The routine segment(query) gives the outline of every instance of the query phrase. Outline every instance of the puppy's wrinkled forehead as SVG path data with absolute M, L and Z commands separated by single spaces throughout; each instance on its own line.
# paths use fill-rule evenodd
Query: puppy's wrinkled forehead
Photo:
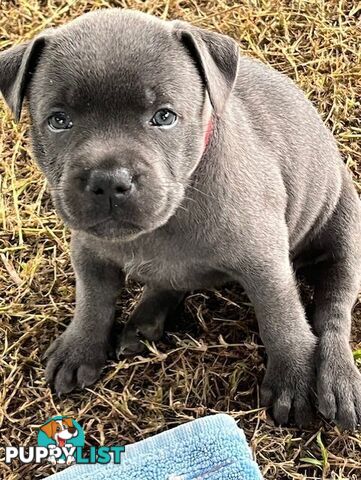
M 174 101 L 175 96 L 189 95 L 189 73 L 198 78 L 187 54 L 172 33 L 172 29 L 164 22 L 133 13 L 118 15 L 114 11 L 95 16 L 89 15 L 58 29 L 47 46 L 44 58 L 40 65 L 39 74 L 50 86 L 47 101 L 57 102 L 60 96 L 70 106 L 78 110 L 90 102 L 94 105 L 104 106 L 104 101 L 112 108 L 116 108 L 121 104 L 123 109 L 128 103 L 133 109 L 146 110 L 157 104 L 166 104 Z

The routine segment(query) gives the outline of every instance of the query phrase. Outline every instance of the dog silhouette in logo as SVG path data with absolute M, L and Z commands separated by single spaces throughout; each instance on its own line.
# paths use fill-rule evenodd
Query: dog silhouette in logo
M 70 448 L 74 446 L 66 441 L 70 440 L 78 435 L 78 431 L 74 424 L 72 419 L 68 417 L 64 417 L 59 420 L 52 420 L 41 427 L 40 426 L 40 430 L 44 432 L 48 437 L 56 442 L 56 446 L 52 444 L 47 447 L 50 449 L 66 447 Z M 50 453 L 48 459 L 52 464 L 60 464 L 65 463 L 69 465 L 75 461 L 75 459 L 72 455 L 68 455 L 66 459 L 62 458 L 55 458 L 55 456 Z

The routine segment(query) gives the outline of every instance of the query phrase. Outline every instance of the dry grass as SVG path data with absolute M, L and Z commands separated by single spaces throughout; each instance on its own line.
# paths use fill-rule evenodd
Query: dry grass
M 55 414 L 74 415 L 84 427 L 89 445 L 132 442 L 200 416 L 220 411 L 231 413 L 243 426 L 266 479 L 361 478 L 361 436 L 342 434 L 333 426 L 322 422 L 310 431 L 275 428 L 258 405 L 258 385 L 264 373 L 264 350 L 260 342 L 252 308 L 238 286 L 230 286 L 219 291 L 190 294 L 177 325 L 164 341 L 144 356 L 108 365 L 100 382 L 92 388 L 60 400 L 54 397 L 44 384 L 42 355 L 48 345 L 70 322 L 74 305 L 74 278 L 68 255 L 69 232 L 65 229 L 53 209 L 41 174 L 31 159 L 27 121 L 15 126 L 8 110 L 1 104 L 0 135 L 2 149 L 0 160 L 1 185 L 0 210 L 0 291 L 1 335 L 4 348 L 1 359 L 0 444 L 32 445 L 36 443 L 36 427 Z M 166 18 L 181 18 L 230 35 L 239 41 L 244 54 L 257 57 L 293 77 L 313 101 L 334 133 L 357 186 L 361 188 L 361 89 L 360 6 L 355 1 L 337 0 L 257 0 L 234 3 L 230 1 L 139 1 L 69 1 L 0 0 L 0 50 L 29 38 L 46 27 L 58 25 L 92 9 L 112 6 L 131 7 Z M 37 478 L 48 475 L 52 470 L 49 465 L 8 467 L 2 464 L 1 471 L 7 480 Z M 131 284 L 120 300 L 119 318 L 131 311 L 140 293 L 140 286 Z M 360 310 L 356 308 L 354 316 L 354 349 L 361 347 Z

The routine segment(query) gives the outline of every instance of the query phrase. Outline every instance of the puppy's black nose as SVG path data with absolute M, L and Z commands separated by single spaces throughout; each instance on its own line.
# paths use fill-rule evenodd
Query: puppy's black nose
M 130 193 L 133 185 L 133 180 L 132 175 L 128 169 L 124 168 L 118 168 L 114 169 L 95 169 L 91 171 L 86 188 L 87 191 L 90 192 L 96 196 L 103 197 L 110 197 L 121 198 Z

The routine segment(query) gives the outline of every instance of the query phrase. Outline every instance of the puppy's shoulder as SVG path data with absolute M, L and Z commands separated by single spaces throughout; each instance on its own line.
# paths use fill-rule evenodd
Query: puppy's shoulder
M 285 92 L 295 98 L 305 100 L 305 97 L 303 93 L 291 78 L 277 70 L 273 67 L 255 58 L 242 55 L 240 55 L 239 62 L 238 76 L 235 88 L 239 95 L 249 94 L 262 95 L 277 94 L 278 91 L 282 96 Z

